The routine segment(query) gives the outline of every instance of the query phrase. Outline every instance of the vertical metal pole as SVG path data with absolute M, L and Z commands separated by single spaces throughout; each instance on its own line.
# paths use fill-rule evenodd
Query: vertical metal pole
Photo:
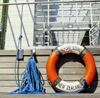
M 91 21 L 91 28 L 93 26 L 93 22 L 92 11 L 92 7 L 90 2 L 90 9 Z
M 62 24 L 62 29 L 64 29 L 63 20 L 63 3 L 61 4 L 62 6 L 62 10 L 61 8 L 62 14 L 62 19 L 61 26 Z M 63 43 L 64 41 L 64 36 L 63 38 L 64 32 L 63 30 L 62 33 L 62 41 L 63 39 L 62 43 L 65 44 Z
M 91 22 L 91 28 L 93 26 L 92 21 L 92 13 L 91 6 L 91 2 L 90 5 L 90 10 Z M 90 45 L 91 47 L 91 42 L 92 38 L 90 37 L 92 37 L 91 33 L 91 29 L 89 32 L 89 39 Z
M 50 6 L 49 8 L 49 3 L 48 5 L 48 27 L 49 25 L 49 12 L 50 14 L 49 10 Z M 47 1 L 49 2 L 49 0 Z
M 50 4 L 48 4 L 48 25 L 49 27 L 49 23 L 50 13 Z M 48 47 L 49 45 L 49 39 L 50 41 L 49 33 L 49 29 L 47 27 L 48 39 L 47 37 L 48 41 Z M 49 2 L 50 0 L 47 1 Z
M 43 23 L 43 47 L 45 44 L 45 29 L 46 31 L 45 27 L 47 27 L 45 25 L 47 24 Z
M 34 21 L 35 17 L 36 10 L 34 10 L 33 21 L 33 46 L 36 46 L 36 41 L 35 28 L 34 29 L 35 26 L 35 19 Z M 34 4 L 33 3 L 34 9 L 36 9 L 36 5 Z
M 91 47 L 91 30 L 89 30 L 89 41 Z
M 76 19 L 77 27 L 79 30 L 78 21 L 78 14 L 77 3 L 76 4 Z
M 23 5 L 22 3 L 21 13 L 21 17 L 20 15 L 21 20 L 20 33 L 20 35 L 22 35 L 22 31 L 23 23 L 22 19 L 23 17 Z M 22 38 L 20 41 L 20 50 L 22 47 L 21 48 L 22 45 Z
M 19 56 L 18 63 L 17 74 L 18 82 L 19 86 L 20 85 L 19 76 L 19 69 L 20 61 L 19 61 L 21 56 L 22 56 L 21 60 L 23 58 L 23 54 L 22 53 L 18 53 L 18 58 Z M 23 13 L 23 3 L 22 5 L 21 10 L 20 14 L 21 12 L 20 16 L 21 20 L 20 18 L 21 21 L 20 28 L 20 35 L 22 35 L 22 29 L 23 25 L 22 21 Z M 22 39 L 20 39 L 20 50 L 22 47 L 21 48 L 22 45 Z M 21 50 L 20 52 L 22 52 Z
M 64 7 L 62 2 L 62 25 L 64 25 L 63 18 L 63 7 Z
M 100 22 L 98 22 L 98 34 L 99 32 L 98 37 L 98 45 L 100 45 L 100 31 L 99 26 L 100 28 Z

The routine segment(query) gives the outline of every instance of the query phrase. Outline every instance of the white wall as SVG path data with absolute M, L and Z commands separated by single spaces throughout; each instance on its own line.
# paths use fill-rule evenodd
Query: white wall
M 6 35 L 5 44 L 5 50 L 15 50 L 17 46 L 18 42 L 18 38 L 20 34 L 21 30 L 20 31 L 21 27 L 21 19 L 20 14 L 21 16 L 21 10 L 22 6 L 20 5 L 10 5 L 8 11 L 7 27 Z M 22 34 L 23 38 L 22 39 L 22 48 L 25 48 L 33 46 L 33 40 L 34 24 L 34 19 L 33 21 L 34 15 L 34 5 L 32 4 L 30 5 L 24 5 L 23 8 L 23 21 Z M 17 1 L 18 2 L 34 2 L 34 0 L 9 0 L 9 3 L 13 3 Z

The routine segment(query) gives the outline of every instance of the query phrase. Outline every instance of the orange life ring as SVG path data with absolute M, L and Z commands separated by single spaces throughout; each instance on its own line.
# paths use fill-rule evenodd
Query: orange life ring
M 67 45 L 63 45 L 56 48 L 54 50 L 50 55 L 47 61 L 46 68 L 47 76 L 49 80 L 52 85 L 53 88 L 58 91 L 63 92 L 75 92 L 79 91 L 82 86 L 81 79 L 78 81 L 71 83 L 63 81 L 58 75 L 56 71 L 56 64 L 59 58 L 63 55 L 69 53 L 73 53 L 78 55 L 81 56 L 84 62 L 86 67 L 85 74 L 84 73 L 83 77 L 86 81 L 87 84 L 90 85 L 94 78 L 96 70 L 95 63 L 94 59 L 90 52 L 85 47 L 73 44 L 65 44 Z

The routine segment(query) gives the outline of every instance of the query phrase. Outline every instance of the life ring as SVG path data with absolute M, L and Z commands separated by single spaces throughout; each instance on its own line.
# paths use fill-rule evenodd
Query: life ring
M 47 76 L 49 80 L 52 85 L 52 86 L 56 91 L 63 92 L 76 92 L 80 90 L 82 86 L 82 79 L 81 79 L 78 81 L 76 81 L 72 83 L 64 81 L 59 77 L 56 71 L 56 64 L 59 58 L 68 53 L 73 53 L 78 55 L 82 57 L 80 58 L 82 58 L 84 62 L 86 67 L 85 74 L 83 76 L 83 80 L 84 78 L 86 82 L 89 86 L 90 85 L 94 78 L 96 70 L 95 62 L 93 57 L 89 51 L 90 50 L 86 49 L 86 47 L 81 46 L 73 44 L 66 44 L 61 46 L 60 46 L 54 49 L 54 50 L 50 55 L 47 61 L 46 68 Z

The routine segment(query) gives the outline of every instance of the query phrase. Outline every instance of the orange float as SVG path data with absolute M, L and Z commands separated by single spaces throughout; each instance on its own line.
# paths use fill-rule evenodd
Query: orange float
M 55 49 L 54 50 L 50 55 L 47 61 L 46 68 L 47 76 L 49 80 L 52 85 L 52 86 L 56 91 L 63 92 L 77 92 L 81 89 L 83 84 L 82 79 L 82 78 L 78 81 L 76 81 L 72 83 L 64 81 L 59 77 L 56 71 L 56 64 L 59 58 L 68 53 L 73 53 L 78 55 L 81 56 L 81 57 L 83 60 L 85 64 L 86 68 L 85 74 L 83 75 L 83 79 L 85 79 L 86 83 L 84 83 L 90 85 L 94 78 L 96 70 L 95 62 L 93 57 L 89 51 L 85 47 L 73 44 L 68 44 L 60 46 Z

